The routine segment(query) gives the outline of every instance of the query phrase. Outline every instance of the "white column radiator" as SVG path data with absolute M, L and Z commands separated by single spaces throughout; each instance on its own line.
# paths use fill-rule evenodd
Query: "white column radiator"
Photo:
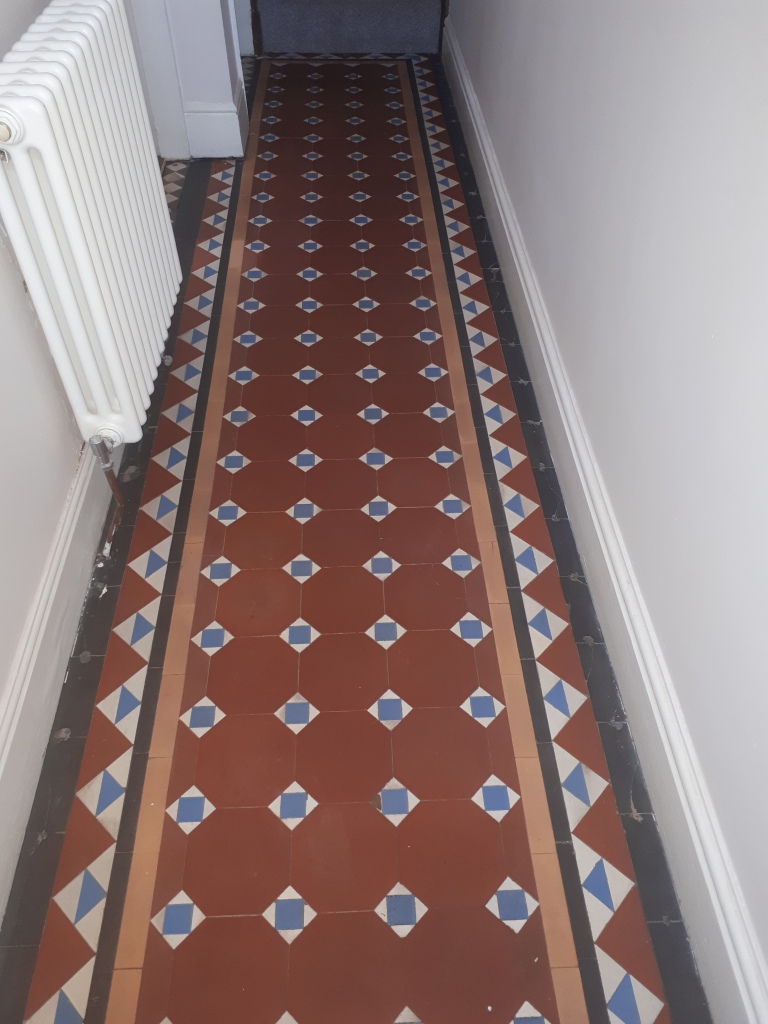
M 180 282 L 181 273 L 124 7 L 123 0 L 54 0 L 0 63 L 0 215 L 12 244 L 84 439 L 99 433 L 113 443 L 139 440 Z

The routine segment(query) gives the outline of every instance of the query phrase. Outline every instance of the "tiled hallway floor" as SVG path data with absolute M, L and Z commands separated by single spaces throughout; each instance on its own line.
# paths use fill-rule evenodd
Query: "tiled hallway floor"
M 243 166 L 213 164 L 166 390 L 101 675 L 25 1016 L 38 1024 L 106 1021 L 110 1024 L 578 1024 L 667 1024 L 670 1020 L 620 818 L 555 559 L 428 61 L 382 59 L 265 60 L 256 94 L 250 149 Z

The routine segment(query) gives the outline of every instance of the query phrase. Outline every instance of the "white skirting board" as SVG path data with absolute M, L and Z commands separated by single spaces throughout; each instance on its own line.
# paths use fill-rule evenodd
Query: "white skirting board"
M 639 752 L 695 954 L 715 1020 L 744 1024 L 765 1024 L 768 1020 L 768 968 L 760 948 L 726 846 L 671 679 L 627 553 L 567 375 L 539 285 L 468 69 L 448 18 L 445 29 L 443 58 L 466 136 L 501 267 L 542 414 L 554 462 Z
M 0 840 L 0 916 L 4 914 L 41 767 L 97 548 L 111 496 L 106 483 L 89 449 L 85 448 L 76 472 L 43 575 L 18 648 L 0 710 L 0 820 L 3 824 Z

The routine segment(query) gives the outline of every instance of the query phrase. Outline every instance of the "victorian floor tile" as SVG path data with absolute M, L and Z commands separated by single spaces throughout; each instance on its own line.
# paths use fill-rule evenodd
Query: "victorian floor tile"
M 178 337 L 138 509 L 99 686 L 25 1016 L 36 1024 L 494 1024 L 665 1024 L 670 1020 L 627 844 L 597 722 L 569 621 L 574 614 L 555 559 L 540 461 L 531 463 L 429 60 L 290 56 L 261 62 L 245 161 L 213 161 L 178 324 Z

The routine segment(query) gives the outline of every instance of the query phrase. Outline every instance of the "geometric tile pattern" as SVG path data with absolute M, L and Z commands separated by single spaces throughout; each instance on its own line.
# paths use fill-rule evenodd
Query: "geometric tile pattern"
M 265 1019 L 291 1024 L 359 1017 L 359 978 L 380 1003 L 372 1016 L 409 1024 L 456 1015 L 476 1020 L 493 1000 L 510 1024 L 543 1024 L 558 1018 L 550 978 L 540 967 L 544 942 L 484 588 L 432 277 L 417 186 L 396 60 L 328 56 L 272 61 L 249 210 L 232 353 L 182 705 L 140 999 L 141 1020 Z M 411 58 L 458 291 L 521 588 L 611 1021 L 662 1024 L 659 979 L 630 942 L 644 927 L 550 545 L 428 61 Z M 83 1022 L 122 810 L 187 465 L 230 204 L 234 164 L 215 160 L 162 411 L 49 916 L 26 1016 L 39 1024 Z M 421 972 L 404 1007 L 404 958 L 439 964 L 445 947 L 471 971 Z M 474 975 L 487 979 L 479 1002 L 468 995 Z M 498 962 L 519 964 L 519 971 L 488 970 Z
M 85 1013 L 117 837 L 122 817 L 125 793 L 156 627 L 187 459 L 203 359 L 205 355 L 229 207 L 234 163 L 216 159 L 212 164 L 208 188 L 159 422 L 109 642 L 77 787 L 76 807 L 70 818 L 25 1015 L 36 1024 L 81 1022 Z M 188 165 L 169 161 L 164 167 L 164 186 L 171 210 L 175 209 Z M 196 813 L 194 806 L 179 800 L 183 813 Z
M 539 497 L 517 413 L 471 227 L 431 67 L 427 59 L 414 58 L 419 108 L 429 135 L 427 159 L 431 161 L 440 195 L 439 214 L 449 239 L 453 272 L 470 346 L 476 383 L 481 393 L 484 423 L 490 444 L 522 590 L 527 619 L 579 867 L 611 1021 L 653 1023 L 662 1011 L 662 990 L 656 967 L 649 964 L 647 928 L 633 901 L 625 897 L 635 885 L 581 666 L 579 661 Z M 602 837 L 603 858 L 589 847 L 599 833 Z M 532 1006 L 516 1018 L 542 1020 Z

